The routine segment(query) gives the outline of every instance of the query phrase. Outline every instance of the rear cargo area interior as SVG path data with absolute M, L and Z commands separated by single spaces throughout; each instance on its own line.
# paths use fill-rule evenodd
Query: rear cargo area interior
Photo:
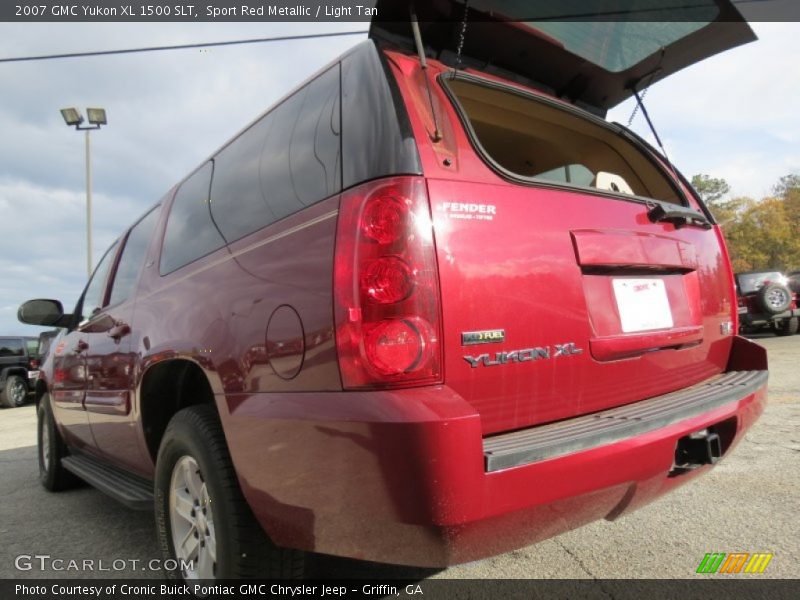
M 524 94 L 462 79 L 448 79 L 443 82 L 458 100 L 485 154 L 502 168 L 516 176 L 602 190 L 614 193 L 631 194 L 678 204 L 682 203 L 675 190 L 658 168 L 634 146 L 620 135 L 592 121 Z

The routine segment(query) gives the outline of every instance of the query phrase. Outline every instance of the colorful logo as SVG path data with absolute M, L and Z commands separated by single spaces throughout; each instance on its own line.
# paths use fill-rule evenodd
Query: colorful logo
M 773 553 L 706 553 L 695 572 L 705 574 L 721 573 L 724 574 L 747 573 L 751 574 L 764 572 L 773 557 Z

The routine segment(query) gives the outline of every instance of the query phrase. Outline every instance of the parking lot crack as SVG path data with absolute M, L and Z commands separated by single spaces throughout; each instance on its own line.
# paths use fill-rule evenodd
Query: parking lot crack
M 614 598 L 613 594 L 604 586 L 602 580 L 598 579 L 589 569 L 580 557 L 563 543 L 560 540 L 556 539 L 556 543 L 568 554 L 581 569 L 586 574 L 592 578 L 596 582 L 598 586 L 607 597 L 613 600 Z

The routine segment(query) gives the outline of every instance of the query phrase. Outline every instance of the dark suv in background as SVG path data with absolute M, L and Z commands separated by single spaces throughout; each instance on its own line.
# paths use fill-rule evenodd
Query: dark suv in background
M 754 332 L 768 327 L 778 335 L 786 336 L 797 334 L 800 317 L 800 306 L 798 302 L 797 280 L 795 272 L 793 279 L 784 275 L 778 271 L 755 271 L 735 274 L 737 293 L 740 328 L 743 333 Z
M 9 407 L 20 406 L 25 403 L 29 393 L 35 389 L 35 384 L 39 374 L 40 357 L 39 350 L 39 340 L 34 337 L 12 336 L 0 337 L 0 406 Z

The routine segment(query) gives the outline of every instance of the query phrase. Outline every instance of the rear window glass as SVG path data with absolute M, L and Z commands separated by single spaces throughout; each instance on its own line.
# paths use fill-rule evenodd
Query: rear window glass
M 112 289 L 109 304 L 115 305 L 129 298 L 132 294 L 144 261 L 145 255 L 159 214 L 157 210 L 152 210 L 132 228 L 125 243 L 117 268 Z
M 608 71 L 615 72 L 626 70 L 671 44 L 706 26 L 719 16 L 718 0 L 614 0 L 610 2 L 606 0 L 471 0 L 469 5 L 471 9 L 513 21 L 524 27 L 540 32 L 571 52 Z
M 500 88 L 494 85 L 464 78 L 442 80 L 462 107 L 462 113 L 473 131 L 479 150 L 489 162 L 499 167 L 511 176 L 569 186 L 594 189 L 615 194 L 638 196 L 678 204 L 684 203 L 664 174 L 632 144 L 614 131 L 589 119 L 551 105 L 521 91 Z
M 165 233 L 160 266 L 161 275 L 169 273 L 224 246 L 224 241 L 212 219 L 209 207 L 209 194 L 212 170 L 212 163 L 208 163 L 182 184 L 176 194 L 170 212 Z
M 341 188 L 340 97 L 339 69 L 337 65 L 319 76 L 283 102 L 227 146 L 215 157 L 211 207 L 214 220 L 228 242 L 234 241 L 269 224 L 339 192 Z
M 675 21 L 667 22 L 657 22 L 657 17 L 651 22 L 610 22 L 598 21 L 576 22 L 539 22 L 526 24 L 531 28 L 537 29 L 560 42 L 569 51 L 597 65 L 610 72 L 619 72 L 630 68 L 661 49 L 706 26 L 717 15 L 717 6 L 706 10 L 704 16 L 711 17 L 705 22 L 679 22 Z
M 24 354 L 22 340 L 17 338 L 0 338 L 0 357 L 6 357 L 23 356 Z
M 27 351 L 29 355 L 37 355 L 39 351 L 39 339 L 33 339 L 31 340 L 26 340 Z
M 756 292 L 764 286 L 766 282 L 779 283 L 784 283 L 787 279 L 779 272 L 761 272 L 757 273 L 746 273 L 736 275 L 737 282 L 739 287 L 740 293 L 747 294 Z
M 422 173 L 417 148 L 406 109 L 394 76 L 390 72 L 385 56 L 379 55 L 373 41 L 362 42 L 361 47 L 344 58 L 341 64 L 342 94 L 342 125 L 344 133 L 342 140 L 343 170 L 343 185 L 345 189 L 360 183 L 389 175 Z

